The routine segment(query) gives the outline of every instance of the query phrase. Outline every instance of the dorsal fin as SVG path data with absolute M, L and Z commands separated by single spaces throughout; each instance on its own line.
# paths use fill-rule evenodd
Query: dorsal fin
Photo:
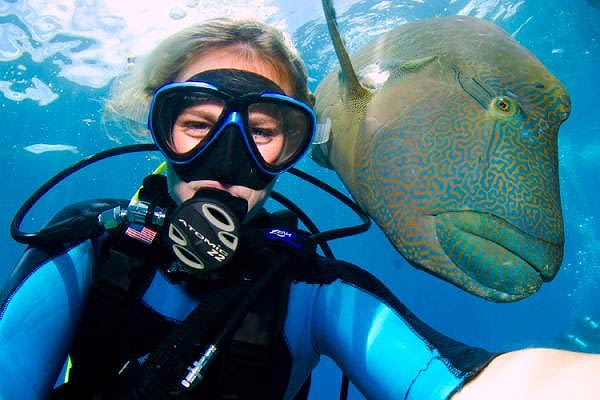
M 349 56 L 345 47 L 337 26 L 335 11 L 333 7 L 332 0 L 322 0 L 322 3 L 330 36 L 332 40 L 336 54 L 338 58 L 345 87 L 346 100 L 357 100 L 372 96 L 371 95 L 370 91 L 361 85 L 354 70 Z

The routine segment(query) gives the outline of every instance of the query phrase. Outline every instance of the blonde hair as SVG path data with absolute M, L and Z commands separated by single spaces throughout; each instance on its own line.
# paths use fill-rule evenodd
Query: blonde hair
M 307 74 L 305 66 L 289 37 L 283 31 L 257 20 L 249 19 L 236 20 L 223 18 L 208 21 L 186 28 L 168 37 L 147 56 L 126 73 L 115 80 L 110 96 L 105 105 L 104 123 L 116 123 L 119 127 L 138 134 L 146 134 L 146 123 L 148 108 L 153 92 L 159 87 L 174 80 L 187 65 L 193 57 L 207 50 L 238 45 L 244 50 L 244 58 L 260 57 L 269 62 L 284 77 L 290 79 L 295 97 L 309 104 L 313 103 L 313 98 L 307 86 Z

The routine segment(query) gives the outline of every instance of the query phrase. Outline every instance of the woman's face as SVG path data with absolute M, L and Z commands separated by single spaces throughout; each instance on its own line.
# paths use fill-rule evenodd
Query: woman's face
M 177 77 L 176 81 L 185 81 L 204 71 L 218 69 L 233 69 L 244 70 L 261 75 L 279 85 L 287 95 L 293 96 L 293 87 L 289 78 L 279 70 L 273 67 L 272 63 L 258 57 L 249 58 L 240 56 L 240 49 L 236 46 L 208 50 L 193 58 Z M 181 181 L 170 168 L 167 175 L 171 194 L 176 200 L 183 202 L 193 197 L 198 190 L 208 188 L 223 190 L 234 196 L 245 199 L 248 203 L 248 211 L 257 209 L 256 205 L 262 205 L 270 190 L 272 185 L 262 190 L 256 190 L 243 186 L 222 184 L 221 182 L 210 180 L 202 180 L 187 182 Z M 184 150 L 189 147 L 193 147 L 202 133 L 197 131 L 191 132 L 186 127 L 194 126 L 198 127 L 202 125 L 190 123 L 201 117 L 205 122 L 215 118 L 211 113 L 210 105 L 205 105 L 202 109 L 188 108 L 175 120 L 174 145 Z M 282 148 L 283 138 L 276 135 L 269 135 L 269 137 L 256 137 L 255 142 L 264 159 L 268 161 L 276 158 Z M 269 124 L 271 120 L 270 116 L 266 113 L 256 113 L 255 118 L 265 124 Z M 276 132 L 276 127 L 272 127 L 271 132 Z

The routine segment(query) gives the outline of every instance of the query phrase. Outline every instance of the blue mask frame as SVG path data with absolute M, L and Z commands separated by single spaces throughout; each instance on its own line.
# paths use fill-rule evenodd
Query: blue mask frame
M 168 161 L 175 165 L 189 166 L 199 160 L 206 151 L 227 132 L 234 128 L 240 134 L 246 149 L 254 164 L 264 174 L 275 176 L 291 168 L 307 151 L 314 137 L 316 125 L 316 118 L 312 108 L 300 101 L 284 94 L 271 92 L 255 93 L 239 96 L 233 96 L 210 83 L 189 81 L 166 84 L 155 91 L 150 105 L 148 127 L 157 146 Z M 307 131 L 298 146 L 297 150 L 280 165 L 270 165 L 261 156 L 252 138 L 247 118 L 247 106 L 258 102 L 267 103 L 282 104 L 300 111 L 306 118 Z M 166 139 L 170 134 L 170 130 L 177 115 L 191 103 L 180 100 L 200 93 L 214 96 L 223 100 L 226 105 L 218 122 L 208 135 L 206 141 L 199 144 L 189 151 L 183 154 L 176 154 L 169 146 Z

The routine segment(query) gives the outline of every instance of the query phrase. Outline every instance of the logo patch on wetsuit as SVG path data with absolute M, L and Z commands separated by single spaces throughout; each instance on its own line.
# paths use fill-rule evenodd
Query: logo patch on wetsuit
M 299 250 L 305 243 L 307 239 L 304 235 L 302 235 L 297 232 L 285 229 L 279 228 L 266 228 L 265 235 L 266 239 L 274 240 L 276 241 L 283 242 Z

